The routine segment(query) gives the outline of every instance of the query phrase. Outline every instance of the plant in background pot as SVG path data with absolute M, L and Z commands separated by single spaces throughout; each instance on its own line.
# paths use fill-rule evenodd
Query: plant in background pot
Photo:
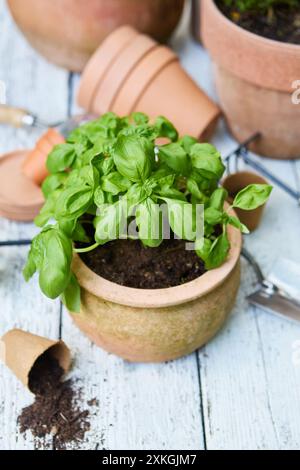
M 77 72 L 82 71 L 89 58 L 105 38 L 109 34 L 121 25 L 128 24 L 134 26 L 140 31 L 150 35 L 159 41 L 165 42 L 175 29 L 181 17 L 184 5 L 184 0 L 68 0 L 14 0 L 8 0 L 8 4 L 14 19 L 21 30 L 32 45 L 51 62 Z
M 299 33 L 300 13 L 300 0 L 287 0 L 283 1 L 271 0 L 207 0 L 201 2 L 201 32 L 204 45 L 210 50 L 215 66 L 215 76 L 218 93 L 230 130 L 240 142 L 259 131 L 263 136 L 252 145 L 252 149 L 263 155 L 276 158 L 296 158 L 300 156 L 300 135 L 299 130 L 300 106 L 293 102 L 292 95 L 295 91 L 293 87 L 300 78 L 300 37 Z
M 239 284 L 239 258 L 241 247 L 241 232 L 248 231 L 235 215 L 233 207 L 251 210 L 265 203 L 271 191 L 269 185 L 251 185 L 236 196 L 231 207 L 225 204 L 228 193 L 217 184 L 225 171 L 221 156 L 211 144 L 199 144 L 196 139 L 188 136 L 180 138 L 174 126 L 165 118 L 159 116 L 152 125 L 146 115 L 137 112 L 128 118 L 120 118 L 110 112 L 97 120 L 84 125 L 71 133 L 66 143 L 56 146 L 49 156 L 47 163 L 50 174 L 42 185 L 46 202 L 35 223 L 43 229 L 33 241 L 24 273 L 27 280 L 38 270 L 41 290 L 50 298 L 61 296 L 77 325 L 96 343 L 106 349 L 132 361 L 161 361 L 178 357 L 193 351 L 209 340 L 223 324 L 234 302 Z M 163 145 L 157 143 L 163 139 L 168 142 Z M 199 220 L 203 232 L 197 228 Z M 165 229 L 165 217 L 167 221 L 167 236 Z

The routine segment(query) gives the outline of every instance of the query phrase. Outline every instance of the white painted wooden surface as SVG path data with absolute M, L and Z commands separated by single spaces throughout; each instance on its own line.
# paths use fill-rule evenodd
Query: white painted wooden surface
M 72 349 L 75 359 L 73 374 L 81 380 L 86 400 L 97 396 L 100 407 L 92 418 L 91 430 L 80 448 L 90 449 L 300 449 L 300 365 L 294 364 L 292 359 L 295 345 L 300 339 L 300 326 L 264 313 L 247 305 L 245 297 L 255 282 L 254 274 L 244 261 L 242 283 L 237 304 L 228 323 L 217 338 L 200 351 L 184 359 L 160 365 L 131 365 L 95 347 L 73 326 L 66 312 L 61 312 L 59 303 L 47 301 L 40 293 L 36 280 L 27 285 L 22 279 L 21 270 L 26 258 L 27 248 L 2 248 L 0 254 L 0 334 L 15 326 L 54 338 L 62 337 Z M 8 103 L 30 108 L 46 120 L 57 120 L 76 110 L 75 99 L 77 79 L 47 63 L 32 50 L 17 31 L 8 13 L 4 0 L 0 0 L 0 79 L 6 83 Z M 246 246 L 260 261 L 265 273 L 269 273 L 279 254 L 300 262 L 299 234 L 300 230 L 300 213 L 294 201 L 276 187 L 259 231 L 246 238 Z M 5 367 L 0 365 L 0 449 L 34 449 L 38 443 L 29 435 L 23 437 L 17 432 L 16 419 L 21 408 L 31 400 L 30 396 Z M 186 69 L 211 96 L 215 97 L 209 58 L 204 50 L 187 36 L 185 23 L 172 41 Z M 32 146 L 38 134 L 0 127 L 0 152 Z M 300 163 L 277 162 L 264 160 L 269 169 L 300 189 Z M 0 218 L 0 239 L 29 238 L 37 231 L 33 225 L 12 223 Z M 214 140 L 219 149 L 225 154 L 236 145 L 221 124 Z M 51 442 L 43 442 L 44 448 L 51 448 Z

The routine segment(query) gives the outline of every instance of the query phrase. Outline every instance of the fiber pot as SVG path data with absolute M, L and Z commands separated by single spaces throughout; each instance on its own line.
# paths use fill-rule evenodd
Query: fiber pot
M 195 280 L 180 286 L 165 289 L 149 290 L 128 288 L 108 281 L 92 272 L 76 254 L 72 266 L 82 288 L 82 302 L 81 313 L 71 315 L 76 325 L 95 343 L 106 350 L 132 362 L 160 362 L 174 359 L 189 354 L 209 341 L 223 325 L 234 304 L 240 281 L 240 267 L 239 262 L 242 240 L 241 233 L 231 226 L 228 231 L 231 244 L 230 254 L 226 262 L 220 267 L 207 273 Z
M 109 34 L 121 25 L 128 24 L 132 25 L 142 32 L 149 34 L 159 41 L 166 41 L 172 33 L 181 17 L 185 0 L 56 0 L 8 0 L 8 4 L 15 21 L 30 43 L 43 55 L 52 62 L 73 71 L 82 71 L 89 58 L 105 38 Z
M 256 152 L 265 156 L 276 158 L 300 158 L 300 135 L 299 131 L 300 113 L 300 105 L 293 104 L 292 99 L 293 90 L 292 85 L 295 80 L 299 80 L 300 74 L 300 46 L 268 39 L 252 33 L 238 26 L 224 16 L 213 0 L 201 1 L 201 9 L 200 13 L 202 40 L 211 53 L 215 66 L 215 79 L 220 101 L 230 129 L 236 139 L 243 141 L 258 131 L 262 134 L 262 138 L 252 144 L 251 148 Z
M 122 27 L 106 39 L 89 62 L 82 76 L 78 96 L 78 104 L 87 111 L 99 115 L 113 110 L 117 115 L 125 115 L 135 111 L 143 112 L 154 118 L 160 115 L 164 115 L 174 123 L 181 135 L 188 134 L 197 136 L 201 140 L 207 140 L 214 130 L 220 115 L 220 109 L 193 81 L 182 68 L 174 52 L 164 46 L 160 46 L 147 36 L 136 33 L 129 36 L 130 27 Z M 112 48 L 110 57 L 109 43 L 120 43 L 119 37 L 126 35 L 127 41 L 123 48 Z M 105 57 L 106 70 L 97 58 Z
M 268 182 L 258 174 L 251 172 L 244 171 L 229 175 L 223 180 L 222 186 L 228 191 L 229 195 L 228 200 L 229 204 L 233 203 L 234 195 L 249 185 L 254 184 L 268 184 Z M 254 231 L 259 225 L 261 221 L 264 212 L 265 204 L 252 211 L 247 211 L 237 208 L 235 210 L 241 222 L 245 224 L 250 231 Z

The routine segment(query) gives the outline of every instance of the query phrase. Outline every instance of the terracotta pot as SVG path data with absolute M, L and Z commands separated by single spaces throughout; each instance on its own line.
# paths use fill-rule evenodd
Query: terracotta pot
M 233 134 L 239 141 L 243 141 L 259 130 L 263 137 L 253 144 L 251 148 L 256 152 L 274 158 L 296 158 L 300 156 L 300 135 L 299 131 L 300 111 L 300 106 L 292 103 L 292 83 L 300 78 L 300 46 L 267 39 L 252 33 L 238 26 L 225 17 L 212 0 L 201 1 L 201 28 L 204 45 L 208 48 L 216 65 L 215 70 L 216 82 L 221 104 L 226 116 L 229 127 Z
M 41 185 L 49 173 L 47 169 L 46 164 L 47 158 L 54 146 L 65 142 L 65 140 L 61 134 L 55 129 L 50 129 L 44 133 L 38 141 L 34 149 L 28 153 L 26 158 L 23 163 L 22 168 L 23 174 L 37 185 Z
M 143 112 L 154 118 L 160 115 L 164 115 L 173 122 L 181 134 L 190 134 L 203 139 L 207 139 L 213 131 L 220 115 L 220 110 L 191 79 L 180 65 L 175 55 L 170 49 L 156 45 L 153 41 L 142 35 L 137 35 L 120 51 L 111 60 L 107 60 L 107 70 L 103 72 L 103 66 L 99 66 L 99 74 L 96 59 L 92 57 L 93 67 L 87 64 L 91 74 L 84 73 L 80 84 L 78 99 L 80 105 L 90 112 L 101 114 L 108 111 L 113 111 L 120 115 L 125 115 L 135 111 Z M 93 76 L 93 86 L 97 88 L 91 91 L 89 76 Z M 106 45 L 101 46 L 96 54 L 100 56 L 103 47 L 108 51 Z M 113 34 L 118 36 L 118 31 Z
M 91 109 L 92 104 L 95 92 L 104 75 L 110 68 L 119 55 L 138 34 L 136 30 L 128 26 L 124 26 L 119 28 L 108 36 L 96 51 L 91 58 L 84 69 L 81 79 L 78 95 L 78 103 L 82 108 Z
M 164 67 L 170 63 L 179 60 L 172 50 L 164 46 L 160 46 L 151 51 L 136 67 L 117 95 L 115 97 L 112 107 L 113 111 L 120 115 L 128 115 L 136 109 L 136 105 L 143 93 L 146 87 L 154 80 L 156 76 Z
M 196 84 L 187 74 L 181 66 L 179 62 L 172 62 L 160 71 L 144 91 L 134 108 L 135 111 L 142 111 L 154 118 L 158 115 L 164 115 L 173 123 L 181 135 L 188 134 L 197 137 L 200 141 L 209 140 L 216 127 L 220 114 L 220 110 L 212 101 Z
M 142 32 L 150 35 L 161 42 L 167 40 L 179 22 L 183 10 L 184 0 L 87 0 L 34 0 L 8 0 L 8 5 L 17 24 L 32 45 L 49 60 L 73 71 L 81 71 L 90 57 L 106 37 L 119 26 L 126 24 L 132 25 Z
M 103 114 L 111 110 L 113 101 L 123 84 L 139 62 L 158 45 L 153 39 L 144 35 L 137 35 L 123 51 L 107 71 L 100 82 L 96 92 L 95 93 L 92 105 L 92 112 L 95 113 Z
M 227 261 L 219 268 L 206 273 L 198 279 L 180 286 L 165 289 L 149 290 L 129 288 L 115 284 L 100 277 L 90 270 L 77 255 L 74 259 L 73 267 L 82 288 L 82 306 L 80 314 L 71 314 L 76 325 L 95 343 L 109 352 L 116 354 L 127 360 L 135 362 L 160 362 L 174 359 L 189 354 L 209 341 L 223 325 L 234 304 L 240 281 L 240 270 L 239 261 L 242 239 L 241 235 L 235 228 L 229 228 L 229 235 L 231 246 L 231 250 Z
M 228 201 L 229 205 L 233 203 L 234 196 L 240 191 L 246 187 L 251 184 L 269 184 L 264 178 L 257 174 L 250 172 L 244 171 L 236 173 L 230 175 L 225 178 L 222 184 L 229 194 Z M 251 211 L 247 211 L 239 209 L 235 209 L 238 216 L 242 223 L 246 225 L 251 232 L 255 230 L 259 225 L 261 221 L 263 214 L 265 205 Z

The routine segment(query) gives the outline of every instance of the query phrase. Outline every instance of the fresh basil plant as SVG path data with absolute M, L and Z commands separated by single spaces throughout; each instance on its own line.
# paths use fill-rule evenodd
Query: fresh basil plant
M 195 250 L 208 269 L 217 268 L 225 261 L 230 248 L 226 227 L 229 223 L 244 233 L 248 233 L 247 228 L 223 206 L 229 194 L 218 184 L 225 170 L 220 153 L 211 144 L 201 144 L 189 135 L 179 138 L 177 130 L 165 117 L 158 117 L 152 125 L 148 117 L 140 112 L 121 119 L 111 112 L 98 119 L 83 125 L 70 134 L 66 143 L 56 146 L 48 157 L 47 166 L 50 174 L 44 182 L 42 188 L 46 201 L 35 221 L 42 231 L 34 238 L 24 270 L 24 276 L 27 281 L 38 271 L 41 291 L 52 300 L 60 296 L 69 309 L 77 313 L 80 309 L 80 288 L 72 271 L 73 252 L 87 252 L 112 240 L 110 233 L 119 233 L 120 225 L 134 219 L 138 228 L 138 236 L 146 247 L 157 247 L 162 243 L 163 237 L 158 212 L 161 204 L 167 204 L 169 224 L 175 235 L 195 243 Z M 233 207 L 252 210 L 265 203 L 272 189 L 269 185 L 251 185 L 235 196 Z M 194 209 L 199 203 L 204 206 L 204 237 L 196 240 L 192 229 Z M 91 240 L 85 230 L 86 222 L 94 225 L 94 236 Z M 78 242 L 87 244 L 87 248 L 77 249 Z

